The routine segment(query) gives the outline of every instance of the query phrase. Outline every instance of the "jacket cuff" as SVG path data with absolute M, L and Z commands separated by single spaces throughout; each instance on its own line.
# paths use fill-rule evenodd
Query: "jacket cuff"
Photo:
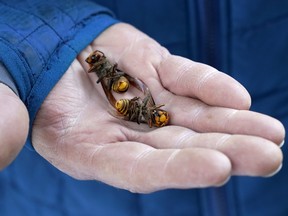
M 0 5 L 0 12 L 5 11 L 10 16 L 0 16 L 0 23 L 6 23 L 2 25 L 4 34 L 0 38 L 0 47 L 1 53 L 6 53 L 0 56 L 0 60 L 10 74 L 15 83 L 19 93 L 19 96 L 26 106 L 29 112 L 30 122 L 29 133 L 26 145 L 29 149 L 33 149 L 31 138 L 32 127 L 36 114 L 46 97 L 67 70 L 73 61 L 81 51 L 85 48 L 102 32 L 110 26 L 118 22 L 113 15 L 108 9 L 89 1 L 59 1 L 55 0 L 49 1 L 34 1 L 38 4 L 27 6 L 26 1 L 20 2 L 18 6 L 9 3 Z
M 0 83 L 1 83 L 7 86 L 18 96 L 19 96 L 19 94 L 16 86 L 13 79 L 3 64 L 0 61 Z

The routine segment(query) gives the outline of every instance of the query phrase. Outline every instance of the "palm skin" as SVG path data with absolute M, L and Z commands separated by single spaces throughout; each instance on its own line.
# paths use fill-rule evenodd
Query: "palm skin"
M 154 41 L 142 33 L 127 24 L 116 24 L 105 31 L 84 50 L 78 56 L 45 100 L 35 119 L 32 134 L 32 142 L 37 152 L 59 169 L 77 179 L 93 179 L 104 182 L 113 186 L 126 189 L 135 192 L 149 192 L 167 188 L 191 188 L 221 185 L 232 175 L 268 176 L 278 170 L 282 162 L 282 153 L 278 145 L 283 141 L 285 132 L 281 123 L 273 118 L 257 113 L 248 111 L 250 104 L 250 97 L 244 88 L 234 80 L 210 67 L 171 54 Z M 165 104 L 165 110 L 169 111 L 171 118 L 170 125 L 162 128 L 151 129 L 146 125 L 139 125 L 113 117 L 108 111 L 108 102 L 100 86 L 96 84 L 97 77 L 93 74 L 87 74 L 88 66 L 84 61 L 90 52 L 97 49 L 103 51 L 109 59 L 118 63 L 118 67 L 130 75 L 141 79 L 150 89 L 157 104 Z

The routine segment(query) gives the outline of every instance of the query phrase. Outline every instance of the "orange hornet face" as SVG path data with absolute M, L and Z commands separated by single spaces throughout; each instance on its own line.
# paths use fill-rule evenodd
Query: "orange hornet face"
M 152 111 L 151 120 L 149 123 L 150 128 L 151 127 L 153 126 L 158 127 L 162 127 L 168 124 L 169 120 L 169 115 L 167 111 L 160 109 L 156 109 Z
M 85 60 L 89 65 L 92 69 L 93 67 L 93 65 L 98 62 L 102 61 L 104 61 L 102 60 L 106 58 L 103 52 L 102 52 L 98 50 L 97 50 L 93 52 L 85 59 Z M 90 72 L 92 72 L 92 70 L 87 71 Z

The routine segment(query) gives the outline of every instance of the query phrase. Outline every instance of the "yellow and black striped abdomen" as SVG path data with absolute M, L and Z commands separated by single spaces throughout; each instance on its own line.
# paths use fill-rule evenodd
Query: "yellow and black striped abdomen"
M 117 93 L 123 93 L 127 91 L 129 87 L 129 83 L 128 79 L 124 76 L 121 76 L 121 77 L 113 82 L 112 87 L 113 91 Z
M 115 104 L 115 107 L 117 111 L 121 114 L 125 116 L 128 115 L 129 108 L 130 102 L 130 100 L 128 99 L 119 99 L 121 100 L 117 100 Z

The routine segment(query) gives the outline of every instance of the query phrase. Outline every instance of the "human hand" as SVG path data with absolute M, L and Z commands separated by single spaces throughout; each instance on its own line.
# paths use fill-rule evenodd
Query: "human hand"
M 47 97 L 37 115 L 34 124 L 32 134 L 32 142 L 37 152 L 59 169 L 77 179 L 94 179 L 121 188 L 136 192 L 149 192 L 167 188 L 191 188 L 221 185 L 232 175 L 267 176 L 278 170 L 282 162 L 282 153 L 278 145 L 283 141 L 285 133 L 283 126 L 280 122 L 268 116 L 249 111 L 250 97 L 246 90 L 238 83 L 228 76 L 206 65 L 197 63 L 181 57 L 172 55 L 152 39 L 127 24 L 116 24 L 105 31 L 88 47 L 81 53 Z M 165 104 L 164 109 L 168 111 L 171 117 L 170 126 L 150 130 L 147 126 L 121 120 L 112 116 L 108 112 L 108 103 L 101 86 L 96 84 L 97 77 L 86 73 L 89 67 L 84 60 L 90 53 L 97 49 L 103 51 L 109 59 L 118 63 L 118 68 L 132 76 L 140 79 L 149 87 L 155 100 L 156 104 Z
M 5 85 L 0 83 L 0 108 L 1 112 L 0 117 L 0 170 L 4 169 L 7 166 L 13 161 L 20 151 L 24 145 L 28 134 L 29 122 L 28 112 L 25 106 L 15 93 L 11 89 Z

